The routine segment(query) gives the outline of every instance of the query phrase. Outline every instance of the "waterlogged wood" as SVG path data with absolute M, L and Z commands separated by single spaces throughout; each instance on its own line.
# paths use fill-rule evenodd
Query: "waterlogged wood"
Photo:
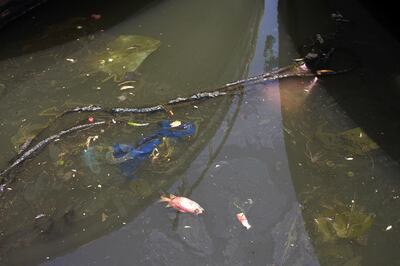
M 166 103 L 153 106 L 132 108 L 114 108 L 108 109 L 101 106 L 93 105 L 79 107 L 69 110 L 58 116 L 55 120 L 70 113 L 85 112 L 101 112 L 113 115 L 129 113 L 151 113 L 161 111 L 166 111 L 169 106 L 173 106 L 178 104 L 192 102 L 234 94 L 243 90 L 244 85 L 248 85 L 263 82 L 272 81 L 289 78 L 318 77 L 328 75 L 332 75 L 332 72 L 327 73 L 323 72 L 318 72 L 314 73 L 307 69 L 306 65 L 303 63 L 295 63 L 295 64 L 284 67 L 277 70 L 234 82 L 228 83 L 218 88 L 202 92 L 186 97 L 180 97 L 170 100 Z M 106 124 L 105 120 L 99 122 L 80 125 L 64 130 L 41 141 L 33 147 L 29 149 L 25 152 L 12 162 L 10 166 L 0 172 L 0 176 L 4 176 L 14 168 L 20 165 L 26 160 L 32 157 L 49 144 L 62 137 L 73 132 L 99 125 Z M 346 73 L 352 70 L 351 68 L 334 72 L 334 74 L 339 74 Z
M 105 124 L 105 121 L 102 121 L 93 123 L 89 124 L 86 124 L 75 126 L 66 130 L 64 130 L 41 141 L 31 148 L 26 151 L 19 157 L 11 163 L 11 165 L 2 171 L 0 172 L 0 176 L 4 176 L 12 169 L 20 165 L 21 164 L 26 160 L 31 158 L 41 150 L 51 143 L 58 139 L 59 139 L 64 136 L 80 130 L 88 129 L 97 126 Z

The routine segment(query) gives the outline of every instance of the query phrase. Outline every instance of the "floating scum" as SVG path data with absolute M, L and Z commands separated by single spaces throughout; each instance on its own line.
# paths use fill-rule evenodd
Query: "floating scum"
M 134 72 L 151 53 L 158 49 L 160 45 L 160 41 L 149 37 L 137 35 L 121 35 L 109 43 L 103 52 L 96 54 L 94 58 L 89 59 L 93 68 L 105 73 L 116 81 L 122 81 L 127 72 Z

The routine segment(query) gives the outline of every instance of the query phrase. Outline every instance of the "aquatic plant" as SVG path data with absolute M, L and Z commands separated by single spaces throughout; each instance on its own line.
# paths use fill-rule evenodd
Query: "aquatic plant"
M 375 215 L 371 213 L 367 213 L 353 203 L 349 206 L 348 206 L 336 200 L 334 205 L 324 205 L 324 209 L 314 220 L 318 232 L 324 241 L 333 241 L 337 239 L 342 239 L 355 240 L 362 245 L 366 240 L 366 235 L 373 224 Z
M 92 64 L 94 68 L 109 75 L 109 78 L 112 78 L 116 81 L 122 81 L 126 73 L 135 71 L 149 55 L 159 48 L 160 44 L 160 41 L 149 37 L 134 35 L 121 35 L 107 45 L 105 51 L 96 54 Z

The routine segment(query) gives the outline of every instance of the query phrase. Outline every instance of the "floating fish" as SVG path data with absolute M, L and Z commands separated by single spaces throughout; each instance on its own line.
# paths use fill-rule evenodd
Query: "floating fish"
M 204 210 L 199 204 L 192 200 L 185 197 L 176 196 L 171 194 L 170 193 L 169 197 L 163 196 L 161 196 L 160 202 L 165 202 L 169 203 L 165 206 L 167 207 L 171 207 L 183 213 L 192 213 L 196 215 L 203 213 Z
M 250 229 L 251 227 L 251 226 L 248 221 L 247 218 L 243 212 L 239 213 L 237 213 L 236 216 L 239 221 L 246 229 Z

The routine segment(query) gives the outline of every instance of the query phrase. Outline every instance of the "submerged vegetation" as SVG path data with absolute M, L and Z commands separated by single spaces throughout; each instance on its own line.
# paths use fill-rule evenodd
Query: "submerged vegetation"
M 323 205 L 323 209 L 314 220 L 318 231 L 324 241 L 333 241 L 339 239 L 355 240 L 361 244 L 366 244 L 367 234 L 373 223 L 375 215 L 371 213 L 367 213 L 353 203 L 349 206 L 347 206 L 343 203 L 339 201 L 335 201 L 333 205 Z
M 93 68 L 108 74 L 108 78 L 112 78 L 116 81 L 122 81 L 128 72 L 135 72 L 145 59 L 152 53 L 160 47 L 160 41 L 149 37 L 134 35 L 120 35 L 114 40 L 110 42 L 102 52 L 94 54 L 93 58 L 89 59 Z

